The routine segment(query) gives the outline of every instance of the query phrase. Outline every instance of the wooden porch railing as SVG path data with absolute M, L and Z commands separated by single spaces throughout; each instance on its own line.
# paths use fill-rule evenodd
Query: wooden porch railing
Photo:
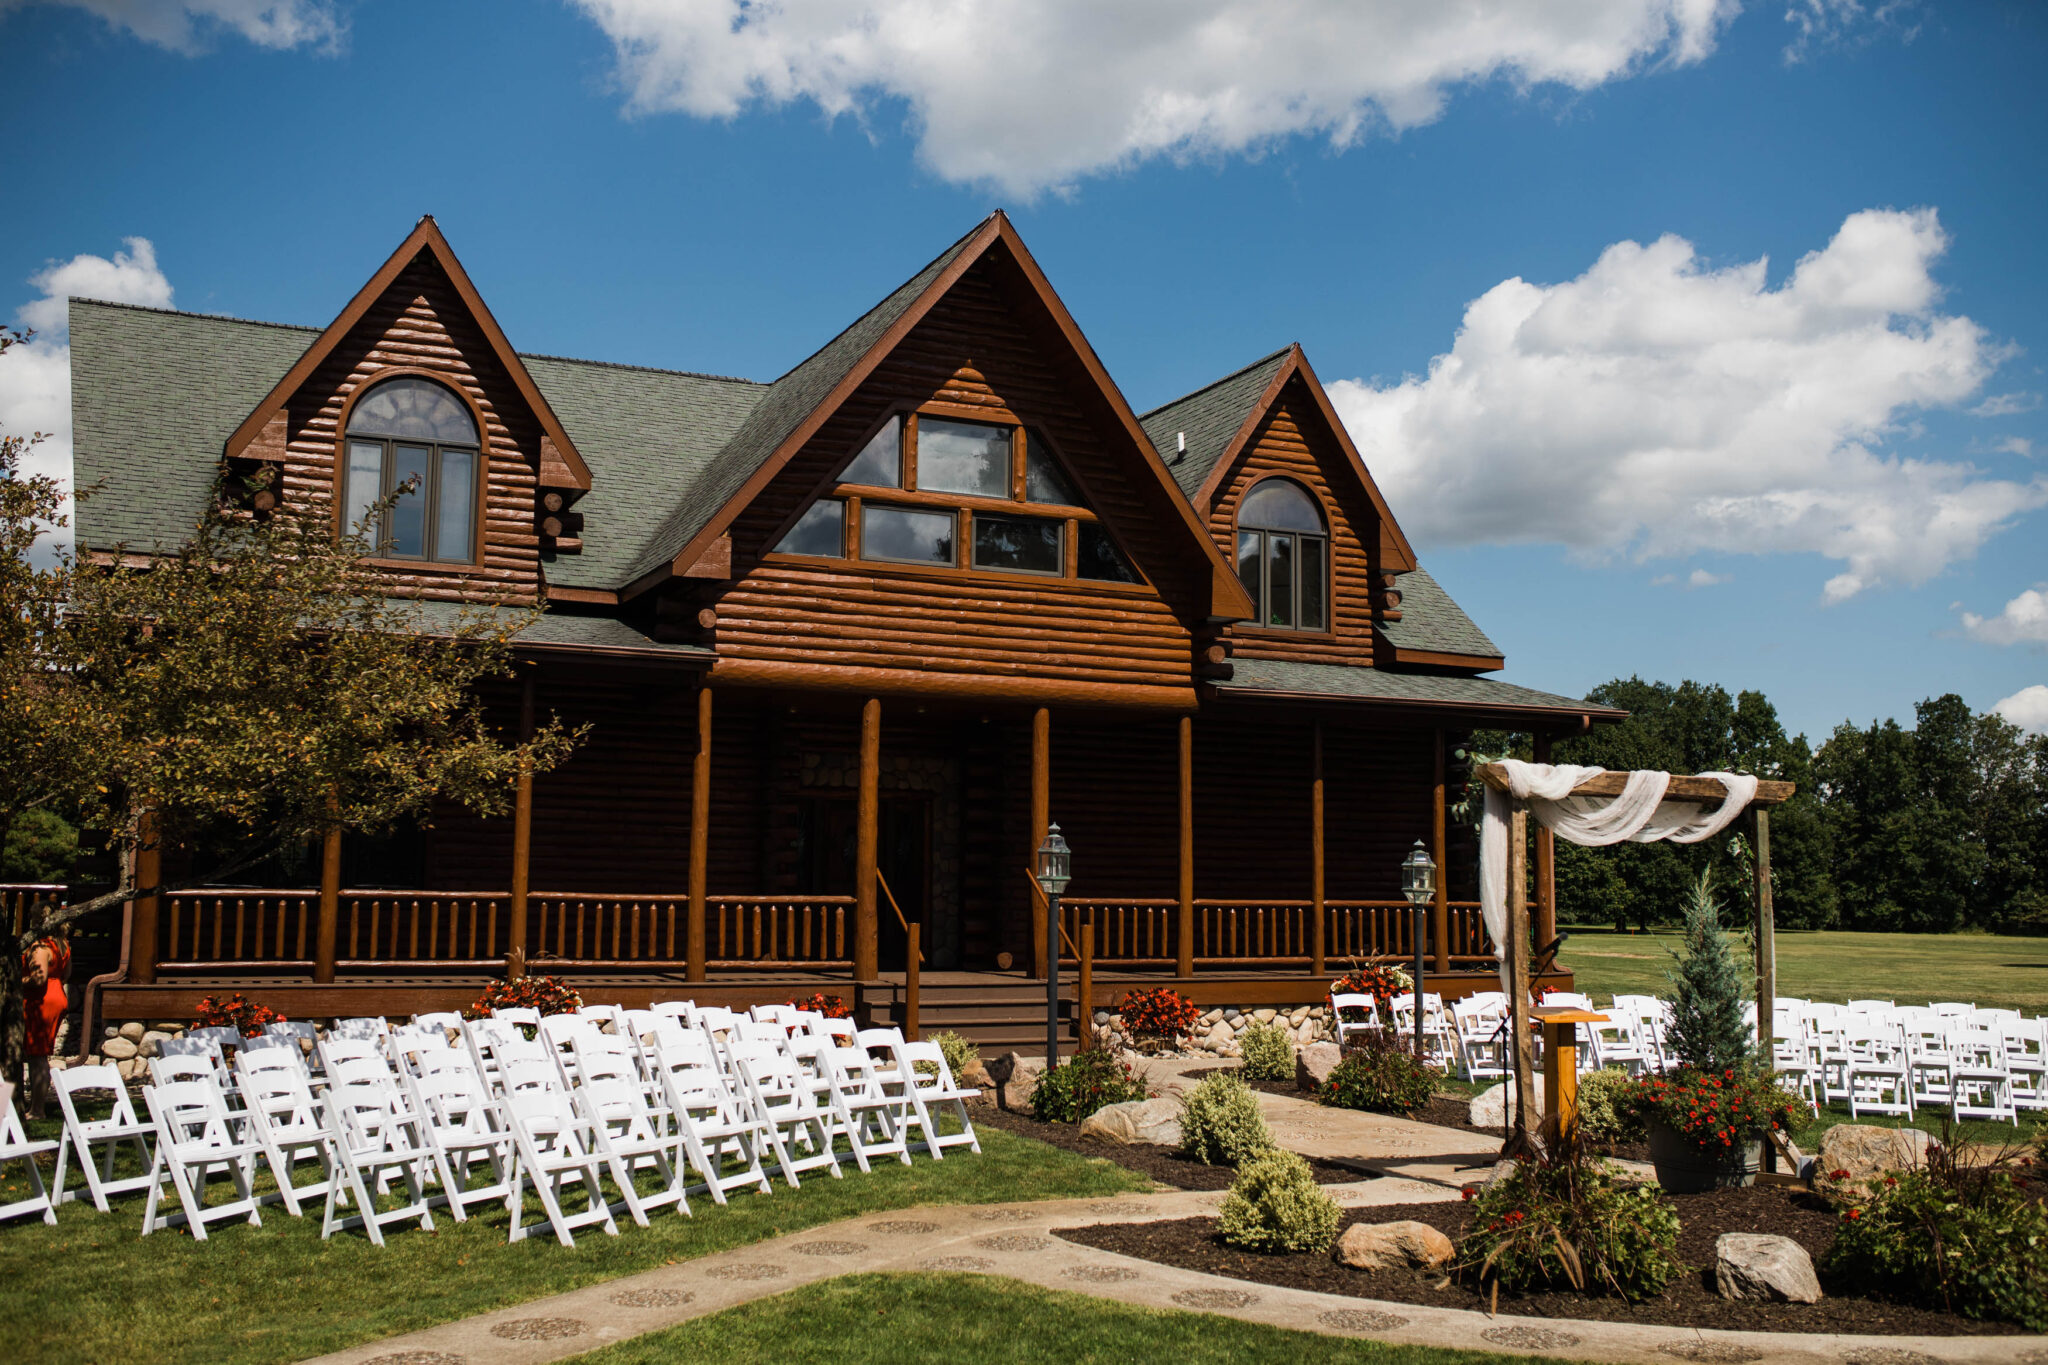
M 4 924 L 10 934 L 18 935 L 28 928 L 30 910 L 41 901 L 46 899 L 61 905 L 65 900 L 69 889 L 67 884 L 9 883 L 0 886 L 0 924 Z
M 1305 965 L 1311 961 L 1311 902 L 1306 900 L 1241 900 L 1197 899 L 1194 904 L 1195 962 L 1218 966 Z M 1170 898 L 1064 899 L 1060 906 L 1066 934 L 1077 939 L 1081 925 L 1093 926 L 1096 962 L 1118 966 L 1155 966 L 1175 963 L 1177 902 Z M 1412 956 L 1414 912 L 1405 900 L 1325 900 L 1325 959 Z M 1449 908 L 1449 956 L 1454 967 L 1493 962 L 1476 902 L 1451 902 Z

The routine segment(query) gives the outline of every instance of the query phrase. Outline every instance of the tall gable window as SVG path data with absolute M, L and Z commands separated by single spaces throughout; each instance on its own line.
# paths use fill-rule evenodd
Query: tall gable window
M 476 508 L 481 460 L 479 434 L 470 409 L 446 386 L 417 377 L 400 377 L 378 383 L 353 405 L 346 431 L 347 466 L 342 506 L 348 530 L 361 529 L 381 557 L 467 564 L 475 559 Z M 382 511 L 377 504 L 396 493 L 395 499 Z
M 1328 534 L 1321 510 L 1313 496 L 1302 485 L 1286 478 L 1268 478 L 1253 486 L 1238 509 L 1237 567 L 1240 580 L 1257 609 L 1256 624 L 1271 628 L 1319 631 L 1327 629 Z
M 854 455 L 839 476 L 838 487 L 808 507 L 774 547 L 775 553 L 902 563 L 1135 584 L 1143 581 L 1109 532 L 1084 501 L 1040 434 L 1022 427 L 925 413 L 892 415 Z

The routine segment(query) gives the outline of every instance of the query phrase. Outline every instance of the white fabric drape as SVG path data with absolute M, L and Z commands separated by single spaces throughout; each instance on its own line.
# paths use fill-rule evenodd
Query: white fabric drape
M 1753 776 L 1720 772 L 1700 774 L 1721 781 L 1728 795 L 1712 813 L 1703 815 L 1699 802 L 1663 800 L 1671 779 L 1667 772 L 1630 771 L 1622 793 L 1612 798 L 1572 796 L 1575 787 L 1606 770 L 1602 768 L 1528 764 L 1515 760 L 1500 761 L 1512 793 L 1486 788 L 1480 847 L 1480 895 L 1483 921 L 1496 949 L 1504 986 L 1506 982 L 1505 950 L 1509 940 L 1507 897 L 1508 830 L 1512 799 L 1523 799 L 1537 820 L 1567 842 L 1589 846 L 1666 840 L 1684 843 L 1701 842 L 1726 828 L 1753 800 L 1759 780 Z

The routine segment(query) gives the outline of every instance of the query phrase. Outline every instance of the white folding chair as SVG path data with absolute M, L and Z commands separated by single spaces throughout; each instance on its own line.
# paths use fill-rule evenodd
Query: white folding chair
M 611 1025 L 615 1028 L 625 1011 L 623 1006 L 615 1004 L 586 1004 L 578 1007 L 575 1013 L 578 1017 L 594 1021 L 600 1025 Z
M 1362 1037 L 1379 1033 L 1381 1028 L 1374 997 L 1364 993 L 1340 993 L 1330 996 L 1333 1026 L 1340 1049 L 1352 1035 Z M 1363 1018 L 1358 1019 L 1345 1019 L 1346 1010 L 1361 1010 Z
M 820 1100 L 834 1118 L 833 1128 L 844 1134 L 857 1166 L 864 1174 L 870 1172 L 870 1157 L 896 1156 L 902 1165 L 910 1165 L 907 1115 L 911 1104 L 900 1088 L 885 1086 L 866 1047 L 840 1045 L 828 1037 L 820 1039 L 816 1062 L 825 1083 Z
M 759 1124 L 786 1182 L 794 1189 L 799 1185 L 798 1172 L 823 1167 L 836 1179 L 844 1177 L 833 1148 L 829 1124 L 809 1078 L 787 1052 L 768 1043 L 741 1041 L 728 1044 L 729 1061 L 737 1082 L 737 1094 Z
M 456 1222 L 466 1222 L 469 1205 L 492 1200 L 505 1201 L 509 1212 L 513 1196 L 511 1136 L 479 1073 L 464 1053 L 452 1050 L 425 1058 L 419 1072 L 403 1071 L 400 1078 L 410 1111 L 422 1122 L 422 1132 L 430 1147 L 442 1191 L 431 1203 L 444 1201 Z M 490 1179 L 478 1188 L 469 1184 L 479 1161 L 488 1167 Z
M 1908 1063 L 1903 1044 L 1894 1031 L 1866 1018 L 1858 1022 L 1853 1015 L 1843 1034 L 1848 1053 L 1844 1072 L 1851 1118 L 1861 1117 L 1864 1112 L 1912 1117 L 1913 1109 Z
M 686 1160 L 702 1176 L 702 1187 L 718 1205 L 726 1204 L 725 1191 L 752 1185 L 765 1194 L 773 1188 L 762 1166 L 763 1127 L 733 1095 L 708 1039 L 693 1031 L 664 1027 L 653 1034 L 644 1057 L 651 1057 L 653 1070 Z M 727 1144 L 740 1164 L 728 1171 Z
M 63 1121 L 53 1186 L 55 1201 L 59 1204 L 79 1197 L 81 1192 L 67 1189 L 67 1159 L 75 1153 L 86 1187 L 84 1193 L 101 1213 L 109 1212 L 108 1197 L 147 1189 L 152 1156 L 147 1138 L 154 1133 L 154 1125 L 137 1117 L 127 1089 L 115 1066 L 74 1066 L 51 1075 Z M 103 1119 L 84 1119 L 79 1112 L 78 1095 L 95 1091 L 108 1091 L 111 1097 L 111 1113 Z M 113 1172 L 122 1144 L 133 1144 L 144 1174 L 116 1179 Z M 97 1162 L 93 1150 L 96 1145 L 103 1147 Z
M 248 1122 L 247 1133 L 269 1165 L 278 1191 L 271 1198 L 283 1203 L 292 1216 L 302 1216 L 301 1201 L 327 1195 L 334 1176 L 327 1126 L 293 1047 L 291 1057 L 282 1065 L 271 1063 L 264 1052 L 238 1054 L 236 1064 L 238 1088 Z M 320 1179 L 303 1186 L 294 1183 L 297 1164 L 309 1158 L 319 1163 Z M 281 1054 L 284 1049 L 268 1049 L 269 1054 Z
M 17 1160 L 24 1168 L 31 1193 L 28 1198 L 0 1204 L 0 1220 L 38 1214 L 46 1224 L 56 1224 L 55 1201 L 45 1183 L 37 1159 L 42 1155 L 60 1149 L 57 1141 L 28 1139 L 23 1121 L 13 1103 L 14 1084 L 0 1081 L 0 1170 Z
M 1951 1112 L 1958 1120 L 1971 1118 L 2007 1121 L 2018 1126 L 2018 1112 L 2001 1033 L 1994 1029 L 1973 1026 L 1957 1016 L 1949 1038 L 1949 1051 L 1953 1060 L 1951 1076 Z
M 894 1082 L 902 1087 L 901 1096 L 908 1104 L 909 1115 L 923 1135 L 923 1146 L 935 1160 L 943 1158 L 943 1149 L 948 1146 L 965 1146 L 979 1155 L 978 1139 L 965 1102 L 980 1095 L 980 1089 L 961 1087 L 949 1068 L 942 1049 L 934 1042 L 905 1042 L 898 1037 L 884 1044 L 895 1063 Z M 950 1108 L 961 1126 L 958 1133 L 942 1134 L 933 1111 Z M 891 1079 L 885 1074 L 881 1078 L 885 1083 Z
M 695 1027 L 694 1015 L 696 1007 L 692 1000 L 672 1000 L 651 1002 L 648 1008 L 649 1012 L 672 1017 L 683 1027 Z
M 578 1082 L 573 1046 L 574 1040 L 585 1035 L 600 1036 L 600 1025 L 596 1019 L 573 1013 L 547 1015 L 541 1020 L 537 1042 L 544 1046 L 560 1072 L 564 1089 L 572 1089 Z
M 1939 1017 L 1929 1013 L 1922 1018 L 1912 1019 L 1900 1026 L 1905 1046 L 1911 1097 L 1915 1108 L 1950 1106 L 1953 1098 L 1953 1075 L 1956 1060 L 1950 1054 L 1948 1032 Z
M 1451 1013 L 1458 1044 L 1459 1067 L 1468 1082 L 1506 1077 L 1504 1011 L 1474 997 L 1469 997 L 1452 1002 Z
M 2033 1112 L 2048 1110 L 2048 1018 L 2025 1019 L 2014 1018 L 2003 1021 L 2000 1031 L 2007 1073 L 2010 1079 L 2015 1107 Z
M 1845 1008 L 1851 1013 L 1874 1015 L 1882 1014 L 1895 1008 L 1895 1001 L 1888 999 L 1859 999 L 1847 1001 Z
M 1595 1012 L 1590 996 L 1575 992 L 1547 991 L 1540 997 L 1540 1004 L 1545 1007 L 1571 1008 Z
M 749 1014 L 754 1021 L 782 1027 L 786 1031 L 798 1027 L 801 1022 L 799 1010 L 794 1005 L 780 1004 L 758 1004 L 750 1007 Z
M 206 1240 L 206 1223 L 244 1216 L 251 1226 L 261 1226 L 258 1202 L 253 1191 L 253 1168 L 258 1149 L 254 1140 L 234 1132 L 219 1085 L 211 1075 L 144 1086 L 143 1096 L 157 1135 L 141 1235 L 150 1235 L 159 1227 L 188 1226 L 196 1240 Z M 227 1174 L 239 1198 L 210 1208 L 204 1203 L 207 1180 L 216 1172 Z M 158 1217 L 165 1178 L 169 1179 L 183 1211 Z
M 390 1030 L 389 1021 L 380 1015 L 336 1019 L 328 1035 L 342 1038 L 373 1042 L 382 1039 Z
M 433 1151 L 425 1135 L 423 1120 L 409 1110 L 389 1074 L 381 1081 L 341 1081 L 328 1087 L 324 1101 L 334 1173 L 330 1180 L 321 1237 L 325 1241 L 336 1232 L 360 1226 L 374 1245 L 384 1245 L 383 1226 L 399 1222 L 416 1222 L 424 1232 L 434 1227 L 426 1188 L 433 1175 Z M 377 1208 L 376 1192 L 393 1183 L 404 1185 L 404 1202 L 388 1209 Z M 341 1218 L 337 1211 L 343 1196 L 355 1205 L 356 1213 Z
M 502 1110 L 513 1138 L 515 1155 L 509 1241 L 521 1241 L 529 1234 L 523 1222 L 523 1191 L 530 1180 L 560 1245 L 574 1247 L 573 1229 L 598 1225 L 609 1235 L 617 1236 L 617 1225 L 603 1192 L 591 1125 L 575 1112 L 550 1060 L 527 1059 L 508 1063 Z M 562 1208 L 562 1196 L 569 1185 L 583 1185 L 589 1207 L 573 1215 Z
M 418 1029 L 439 1029 L 446 1033 L 459 1031 L 464 1021 L 460 1011 L 435 1011 L 412 1015 L 411 1024 Z
M 687 1167 L 679 1152 L 681 1141 L 664 1132 L 663 1114 L 651 1108 L 636 1065 L 620 1039 L 610 1035 L 580 1035 L 573 1040 L 581 1083 L 569 1096 L 588 1128 L 595 1154 L 605 1163 L 621 1196 L 621 1202 L 638 1226 L 649 1226 L 647 1211 L 672 1204 L 682 1214 L 689 1214 L 684 1177 Z M 643 1192 L 636 1181 L 640 1171 L 652 1170 L 659 1184 L 652 1193 Z
M 233 1030 L 193 1030 L 184 1037 L 159 1039 L 157 1056 L 148 1059 L 152 1077 L 161 1082 L 162 1078 L 157 1076 L 157 1062 L 183 1059 L 203 1059 L 207 1072 L 222 1086 L 229 1084 L 231 1079 L 224 1049 L 217 1035 L 222 1032 L 233 1034 Z
M 1651 1069 L 1650 1056 L 1640 1037 L 1638 1018 L 1633 1011 L 1616 1009 L 1607 1013 L 1607 1022 L 1580 1025 L 1589 1036 L 1593 1070 L 1610 1069 L 1624 1070 L 1633 1075 L 1642 1075 Z
M 543 1017 L 538 1009 L 533 1007 L 496 1007 L 491 1011 L 493 1020 L 509 1025 L 538 1028 Z

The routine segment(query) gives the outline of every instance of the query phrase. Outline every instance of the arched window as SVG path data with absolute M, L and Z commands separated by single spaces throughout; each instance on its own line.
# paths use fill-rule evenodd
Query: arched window
M 376 384 L 352 408 L 346 432 L 347 466 L 343 505 L 347 529 L 353 531 L 371 516 L 375 522 L 362 530 L 380 556 L 461 563 L 474 561 L 481 442 L 471 410 L 447 387 L 423 378 L 399 377 Z M 377 504 L 403 487 L 388 509 L 376 515 Z
M 1328 535 L 1321 511 L 1314 497 L 1299 484 L 1285 478 L 1268 478 L 1256 484 L 1238 510 L 1237 563 L 1239 577 L 1256 607 L 1255 625 L 1274 628 L 1319 631 L 1327 629 Z

